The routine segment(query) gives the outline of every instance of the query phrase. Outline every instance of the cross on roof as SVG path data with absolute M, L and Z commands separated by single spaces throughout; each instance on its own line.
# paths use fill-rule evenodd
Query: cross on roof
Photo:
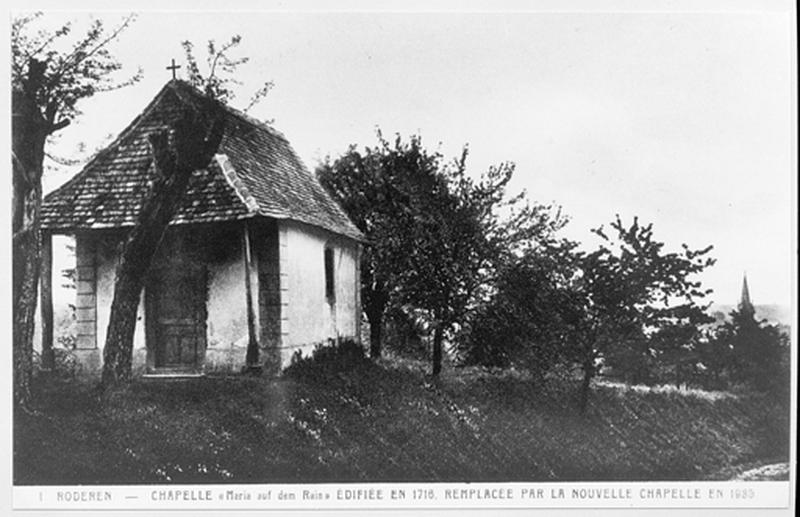
M 172 79 L 175 80 L 176 78 L 176 70 L 182 67 L 180 65 L 176 65 L 174 58 L 171 61 L 171 66 L 166 67 L 167 70 L 171 70 L 172 72 Z

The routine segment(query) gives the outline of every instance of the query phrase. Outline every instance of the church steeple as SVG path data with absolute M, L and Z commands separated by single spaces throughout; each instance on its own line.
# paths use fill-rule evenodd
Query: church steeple
M 753 315 L 755 311 L 750 298 L 749 290 L 747 281 L 746 272 L 743 278 L 743 284 L 742 289 L 741 298 L 738 305 L 739 312 L 743 314 L 746 313 Z

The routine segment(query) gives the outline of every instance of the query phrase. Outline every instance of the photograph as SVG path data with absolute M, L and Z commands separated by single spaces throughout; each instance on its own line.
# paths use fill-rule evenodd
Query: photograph
M 9 405 L 11 482 L 15 509 L 307 509 L 549 507 L 793 507 L 796 477 L 797 93 L 796 7 L 790 1 L 669 3 L 568 8 L 537 1 L 426 8 L 417 3 L 304 8 L 241 9 L 217 4 L 208 9 L 16 7 L 8 12 L 11 179 Z

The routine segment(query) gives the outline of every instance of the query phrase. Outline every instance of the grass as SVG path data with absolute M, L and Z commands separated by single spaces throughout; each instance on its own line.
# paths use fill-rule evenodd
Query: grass
M 14 478 L 16 484 L 70 484 L 251 482 L 647 480 L 725 479 L 759 465 L 788 461 L 789 432 L 788 417 L 760 397 L 668 389 L 644 389 L 597 382 L 586 415 L 576 411 L 576 386 L 562 379 L 540 386 L 520 374 L 449 368 L 439 380 L 429 378 L 417 363 L 394 361 L 372 362 L 354 359 L 345 367 L 332 368 L 310 362 L 279 378 L 223 377 L 168 382 L 139 381 L 126 388 L 104 394 L 78 381 L 53 379 L 37 386 L 38 412 L 16 415 L 14 423 Z

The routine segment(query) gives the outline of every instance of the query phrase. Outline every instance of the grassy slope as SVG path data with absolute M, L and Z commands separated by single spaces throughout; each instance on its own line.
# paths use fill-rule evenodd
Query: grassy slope
M 758 464 L 761 460 L 788 461 L 788 424 L 762 399 L 661 390 L 636 390 L 610 385 L 595 386 L 588 414 L 580 416 L 574 406 L 574 387 L 558 381 L 543 389 L 518 376 L 449 371 L 436 383 L 417 370 L 386 363 L 380 366 L 365 362 L 344 374 L 317 369 L 279 379 L 213 378 L 164 384 L 141 382 L 101 399 L 89 386 L 62 382 L 52 383 L 40 394 L 44 404 L 37 416 L 19 415 L 14 422 L 16 484 L 175 482 L 247 482 L 525 480 L 641 480 L 698 479 L 735 474 L 737 465 Z

